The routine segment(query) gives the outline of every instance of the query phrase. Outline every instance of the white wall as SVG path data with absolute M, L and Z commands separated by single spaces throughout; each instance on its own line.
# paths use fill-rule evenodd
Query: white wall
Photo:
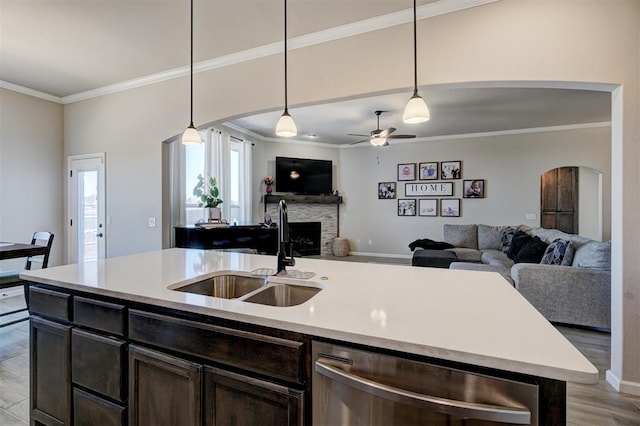
M 62 258 L 63 242 L 62 189 L 63 173 L 62 136 L 62 105 L 0 88 L 0 241 L 8 241 L 29 243 L 34 231 L 49 231 L 55 234 L 50 259 L 50 266 L 60 265 Z M 0 269 L 24 268 L 25 258 L 0 262 Z
M 617 90 L 613 99 L 612 151 L 612 212 L 613 268 L 612 367 L 609 380 L 623 389 L 640 394 L 640 275 L 637 253 L 640 245 L 640 195 L 637 190 L 640 122 L 640 24 L 640 3 L 634 0 L 603 1 L 599 0 L 505 0 L 496 3 L 419 22 L 419 83 L 425 85 L 480 81 L 489 82 L 512 81 L 528 87 L 533 84 L 563 87 L 564 82 L 597 82 L 605 90 Z M 107 152 L 107 209 L 113 220 L 107 238 L 108 256 L 161 248 L 161 228 L 146 228 L 147 216 L 161 216 L 161 142 L 181 132 L 188 123 L 188 79 L 182 78 L 66 106 L 64 117 L 65 155 Z M 289 105 L 293 115 L 296 105 L 405 87 L 409 91 L 411 70 L 410 25 L 406 24 L 293 51 L 289 57 Z M 196 91 L 194 121 L 200 125 L 254 112 L 282 108 L 281 56 L 277 55 L 198 74 L 194 81 Z M 384 51 L 385 61 L 372 67 L 370 58 L 379 56 Z M 480 161 L 460 157 L 472 167 Z M 492 186 L 497 178 L 487 177 Z

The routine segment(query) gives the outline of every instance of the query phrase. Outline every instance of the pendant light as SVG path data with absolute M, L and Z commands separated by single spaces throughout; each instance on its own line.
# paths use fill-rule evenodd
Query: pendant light
M 430 119 L 430 114 L 427 106 L 423 98 L 418 94 L 417 83 L 417 47 L 416 24 L 417 19 L 416 16 L 416 0 L 413 0 L 413 25 L 414 47 L 414 91 L 404 110 L 403 117 L 403 122 L 410 124 L 426 122 Z
M 292 137 L 297 135 L 297 128 L 293 119 L 288 112 L 288 93 L 287 88 L 288 84 L 287 73 L 287 0 L 284 0 L 284 70 L 285 102 L 285 106 L 284 111 L 279 120 L 276 127 L 276 135 L 284 137 Z
M 195 127 L 193 123 L 193 0 L 191 0 L 191 5 L 190 42 L 191 46 L 190 59 L 190 123 L 189 125 L 183 134 L 181 140 L 183 145 L 195 145 L 203 143 L 199 133 Z

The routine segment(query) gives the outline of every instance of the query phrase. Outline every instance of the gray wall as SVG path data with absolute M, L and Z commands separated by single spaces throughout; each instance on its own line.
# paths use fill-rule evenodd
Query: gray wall
M 29 242 L 33 233 L 40 230 L 53 232 L 55 236 L 50 259 L 50 266 L 59 265 L 63 258 L 63 196 L 62 185 L 64 173 L 63 168 L 63 150 L 62 105 L 0 88 L 0 241 Z M 23 268 L 25 259 L 0 262 L 0 269 Z
M 467 139 L 447 140 L 393 145 L 379 150 L 371 148 L 341 150 L 341 193 L 346 197 L 341 219 L 341 236 L 351 239 L 353 250 L 359 252 L 410 253 L 407 244 L 419 238 L 442 239 L 443 223 L 480 223 L 496 225 L 521 224 L 540 226 L 540 175 L 550 169 L 563 166 L 587 166 L 602 171 L 605 177 L 605 239 L 610 237 L 610 127 L 600 128 Z M 397 163 L 462 160 L 462 179 L 485 179 L 485 199 L 463 199 L 462 194 L 462 180 L 454 180 L 454 198 L 461 198 L 461 217 L 397 217 L 397 200 L 377 200 L 377 182 L 396 181 Z M 404 182 L 398 182 L 397 197 L 404 198 Z M 526 220 L 528 212 L 537 215 L 535 220 Z

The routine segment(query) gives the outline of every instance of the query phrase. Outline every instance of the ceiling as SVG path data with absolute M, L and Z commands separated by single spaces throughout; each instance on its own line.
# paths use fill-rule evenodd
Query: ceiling
M 30 89 L 61 98 L 189 66 L 189 0 L 0 0 L 0 81 Z M 377 126 L 373 110 L 389 110 L 380 117 L 380 128 L 397 127 L 396 134 L 414 134 L 424 138 L 441 136 L 605 122 L 610 121 L 610 93 L 603 91 L 532 88 L 531 83 L 522 83 L 523 88 L 490 85 L 431 87 L 421 88 L 421 93 L 428 103 L 432 119 L 421 125 L 404 125 L 401 121 L 402 110 L 411 93 L 386 94 L 298 108 L 290 108 L 299 130 L 299 139 L 305 139 L 305 134 L 316 134 L 314 141 L 331 144 L 349 144 L 360 139 L 347 133 L 367 134 Z M 194 59 L 197 63 L 244 50 L 282 41 L 282 0 L 194 0 Z M 409 9 L 412 3 L 392 0 L 289 0 L 288 8 L 289 24 L 288 33 L 290 38 Z M 230 123 L 266 138 L 271 138 L 281 110 L 234 120 Z M 418 0 L 418 6 L 430 3 L 443 3 L 451 0 Z M 211 41 L 224 40 L 224 44 Z

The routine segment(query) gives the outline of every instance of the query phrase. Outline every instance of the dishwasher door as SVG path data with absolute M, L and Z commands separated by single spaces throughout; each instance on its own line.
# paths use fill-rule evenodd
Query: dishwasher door
M 314 426 L 363 425 L 381 426 L 398 425 L 448 425 L 538 425 L 538 389 L 536 385 L 512 381 L 356 349 L 313 341 L 313 422 Z

